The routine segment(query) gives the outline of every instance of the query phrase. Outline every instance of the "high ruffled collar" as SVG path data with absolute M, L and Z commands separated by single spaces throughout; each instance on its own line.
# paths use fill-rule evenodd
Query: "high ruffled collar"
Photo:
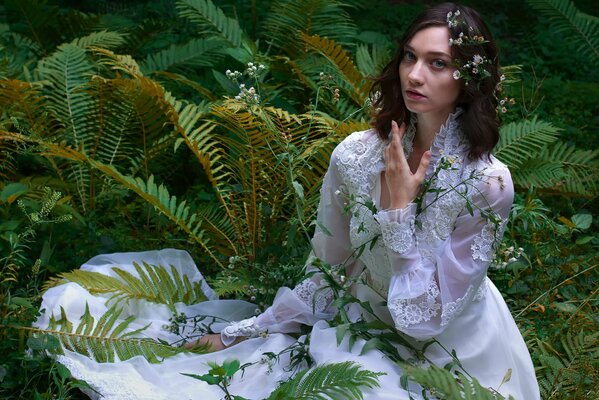
M 462 108 L 457 108 L 454 112 L 450 113 L 446 121 L 442 124 L 431 145 L 430 149 L 433 159 L 431 162 L 439 158 L 441 154 L 450 154 L 455 155 L 460 152 L 464 141 L 462 130 L 458 118 L 463 112 Z M 417 118 L 415 114 L 411 114 L 410 122 L 403 139 L 402 144 L 407 158 L 413 149 L 413 142 L 416 132 Z

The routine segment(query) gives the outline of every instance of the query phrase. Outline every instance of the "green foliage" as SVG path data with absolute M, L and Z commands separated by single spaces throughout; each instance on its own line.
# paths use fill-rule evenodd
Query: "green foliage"
M 61 308 L 61 317 L 51 316 L 48 329 L 33 329 L 35 333 L 49 334 L 58 340 L 60 344 L 64 349 L 81 354 L 97 362 L 113 362 L 117 360 L 125 360 L 140 355 L 152 363 L 157 363 L 166 358 L 178 354 L 183 350 L 151 339 L 138 337 L 148 326 L 133 330 L 130 326 L 135 319 L 134 315 L 124 319 L 116 325 L 122 310 L 117 304 L 110 308 L 97 320 L 92 316 L 86 303 L 85 311 L 76 326 L 68 319 Z M 36 342 L 43 340 L 44 336 L 39 337 L 33 336 L 29 342 L 30 346 L 39 346 Z M 61 354 L 63 348 L 56 346 L 51 349 Z
M 170 269 L 170 273 L 165 267 L 158 265 L 150 265 L 144 262 L 142 266 L 136 263 L 133 264 L 137 273 L 138 277 L 127 271 L 114 267 L 113 270 L 119 278 L 109 276 L 92 271 L 74 270 L 70 272 L 59 274 L 59 280 L 54 283 L 59 284 L 69 282 L 75 282 L 93 294 L 102 293 L 115 293 L 118 302 L 124 299 L 141 299 L 156 303 L 165 304 L 174 308 L 175 303 L 180 302 L 187 304 L 194 304 L 206 300 L 206 297 L 202 291 L 200 282 L 191 283 L 187 275 L 181 275 L 173 265 Z
M 281 384 L 279 388 L 272 393 L 268 400 L 295 398 L 304 400 L 320 400 L 344 398 L 345 399 L 364 399 L 362 388 L 369 388 L 374 389 L 378 387 L 378 377 L 382 374 L 369 371 L 363 370 L 356 363 L 350 362 L 340 362 L 342 363 L 325 364 L 317 366 L 309 370 L 305 370 L 301 371 L 288 381 Z
M 209 362 L 208 364 L 211 368 L 207 374 L 201 375 L 184 373 L 182 374 L 207 383 L 210 385 L 217 385 L 225 394 L 225 400 L 248 400 L 242 397 L 230 394 L 228 388 L 231 379 L 241 368 L 241 363 L 237 360 L 232 360 L 230 361 L 224 361 L 222 365 L 220 365 L 214 362 Z
M 528 4 L 551 21 L 552 28 L 558 33 L 563 35 L 564 39 L 575 42 L 580 52 L 586 56 L 588 60 L 596 65 L 599 65 L 599 21 L 596 17 L 580 12 L 571 0 L 527 0 Z
M 425 369 L 423 368 L 406 367 L 404 372 L 425 388 L 428 388 L 431 394 L 439 398 L 450 400 L 459 400 L 463 399 L 472 400 L 492 400 L 505 399 L 498 393 L 490 390 L 482 386 L 475 378 L 471 379 L 460 373 L 455 374 L 448 370 L 434 365 Z M 502 383 L 506 382 L 511 374 L 511 370 L 507 372 Z M 509 399 L 514 399 L 510 395 Z
M 549 343 L 537 340 L 537 346 L 539 354 L 540 367 L 539 372 L 539 385 L 544 399 L 560 399 L 564 398 L 575 399 L 585 399 L 596 398 L 599 393 L 596 387 L 597 377 L 597 361 L 599 357 L 597 346 L 597 340 L 599 336 L 596 332 L 590 334 L 583 331 L 576 333 L 570 330 L 560 337 L 562 351 L 558 351 Z
M 40 334 L 32 359 L 24 359 L 26 330 L 35 318 L 39 302 L 39 282 L 99 252 L 152 248 L 178 240 L 193 251 L 217 292 L 232 297 L 244 296 L 266 307 L 279 285 L 291 286 L 298 280 L 307 245 L 301 221 L 312 219 L 319 196 L 319 184 L 335 144 L 354 131 L 369 129 L 368 76 L 375 75 L 392 56 L 393 42 L 424 5 L 378 1 L 365 7 L 357 1 L 280 0 L 267 3 L 200 0 L 149 2 L 81 2 L 77 11 L 66 1 L 6 0 L 0 10 L 0 293 L 0 391 L 2 398 L 70 397 L 67 373 L 42 354 L 54 346 L 52 336 Z M 509 166 L 518 193 L 497 269 L 491 272 L 529 342 L 545 396 L 582 397 L 592 392 L 588 381 L 597 355 L 590 334 L 564 333 L 563 326 L 594 320 L 598 258 L 597 179 L 597 72 L 599 25 L 592 13 L 593 1 L 529 0 L 535 15 L 514 0 L 492 3 L 470 2 L 483 14 L 500 43 L 502 60 L 523 65 L 522 88 L 507 88 L 518 103 L 507 115 L 495 155 Z M 129 275 L 111 278 L 66 273 L 91 289 L 167 303 L 202 300 L 200 289 L 162 267 L 140 266 L 140 279 Z M 455 376 L 445 371 L 412 372 L 433 391 L 455 394 Z M 229 81 L 223 71 L 246 68 L 248 61 L 267 66 L 260 74 Z M 261 99 L 253 105 L 232 98 L 242 92 L 241 83 L 255 88 Z M 76 333 L 64 331 L 61 340 L 77 347 Z M 46 187 L 66 195 L 51 203 Z M 57 224 L 57 218 L 69 214 L 75 216 L 74 222 Z M 85 330 L 108 323 L 88 320 Z M 41 216 L 40 223 L 31 223 L 34 214 Z M 368 333 L 369 326 L 352 328 Z M 295 383 L 303 386 L 308 374 Z
M 515 122 L 504 125 L 501 129 L 500 141 L 494 151 L 495 155 L 513 171 L 512 177 L 515 185 L 525 188 L 533 186 L 543 189 L 556 190 L 562 192 L 589 195 L 596 194 L 599 187 L 599 161 L 598 157 L 599 151 L 581 150 L 562 142 L 557 141 L 558 128 L 549 123 L 534 119 Z
M 244 39 L 244 34 L 237 19 L 227 17 L 222 10 L 215 5 L 211 0 L 177 0 L 177 9 L 179 16 L 189 20 L 201 29 L 205 33 L 210 33 L 218 35 L 224 39 L 233 47 L 239 47 Z

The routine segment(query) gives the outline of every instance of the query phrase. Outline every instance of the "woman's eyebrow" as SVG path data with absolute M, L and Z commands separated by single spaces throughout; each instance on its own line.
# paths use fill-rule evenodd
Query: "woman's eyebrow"
M 436 56 L 443 56 L 449 58 L 451 58 L 452 57 L 448 54 L 444 52 L 434 51 L 430 51 L 425 54 Z M 408 50 L 414 52 L 416 52 L 414 48 L 408 45 L 404 45 L 404 50 Z

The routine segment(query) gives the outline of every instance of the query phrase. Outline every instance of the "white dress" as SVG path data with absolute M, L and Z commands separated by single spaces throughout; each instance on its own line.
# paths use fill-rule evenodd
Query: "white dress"
M 344 264 L 347 280 L 357 279 L 349 290 L 362 301 L 369 301 L 378 317 L 418 342 L 434 338 L 442 345 L 433 344 L 426 348 L 426 359 L 441 367 L 453 360 L 448 352 L 454 350 L 464 369 L 484 386 L 496 389 L 503 395 L 525 400 L 539 399 L 540 395 L 531 359 L 522 337 L 501 295 L 486 275 L 513 201 L 513 187 L 508 169 L 495 158 L 472 161 L 467 158 L 467 144 L 459 127 L 459 109 L 441 128 L 431 148 L 433 157 L 426 175 L 432 182 L 420 206 L 412 203 L 402 210 L 381 210 L 379 203 L 381 188 L 380 174 L 384 170 L 383 149 L 386 144 L 371 130 L 353 133 L 336 148 L 322 186 L 317 220 L 328 232 L 318 227 L 312 240 L 313 256 L 331 265 Z M 364 390 L 365 399 L 420 399 L 420 391 L 407 392 L 400 387 L 401 368 L 376 349 L 360 355 L 364 341 L 360 339 L 349 349 L 347 336 L 337 346 L 336 329 L 326 323 L 335 316 L 330 290 L 317 290 L 325 284 L 318 273 L 291 289 L 281 287 L 272 306 L 258 316 L 243 320 L 254 313 L 253 304 L 232 300 L 217 300 L 206 284 L 203 289 L 211 300 L 191 306 L 177 304 L 177 310 L 188 315 L 200 314 L 220 316 L 229 321 L 242 321 L 215 327 L 226 343 L 241 335 L 254 337 L 220 352 L 203 355 L 181 354 L 152 365 L 141 357 L 113 363 L 97 363 L 84 356 L 68 351 L 57 359 L 69 368 L 75 377 L 86 380 L 105 399 L 219 399 L 223 397 L 221 390 L 180 373 L 204 374 L 209 368 L 206 362 L 238 359 L 242 363 L 259 361 L 265 352 L 278 352 L 296 341 L 285 333 L 299 332 L 300 324 L 312 326 L 309 351 L 316 364 L 349 360 L 360 363 L 365 369 L 387 373 L 379 378 L 380 388 Z M 91 313 L 99 316 L 106 311 L 107 296 L 92 295 L 74 282 L 49 289 L 42 300 L 44 312 L 36 324 L 41 327 L 47 326 L 50 315 L 59 315 L 62 306 L 71 321 L 77 321 L 88 302 Z M 81 268 L 109 274 L 113 265 L 134 272 L 131 263 L 143 260 L 151 264 L 173 265 L 195 282 L 203 278 L 186 252 L 169 249 L 142 253 L 124 253 L 94 257 Z M 235 376 L 230 387 L 231 393 L 251 399 L 265 399 L 280 381 L 292 375 L 286 366 L 290 358 L 284 356 L 276 363 L 258 363 L 248 368 L 243 376 Z M 134 328 L 152 324 L 144 333 L 150 337 L 173 340 L 173 335 L 164 329 L 172 315 L 166 306 L 131 300 L 122 317 L 136 315 Z M 405 152 L 409 154 L 415 130 L 412 123 L 403 140 Z M 354 306 L 347 310 L 353 319 L 369 316 Z M 512 372 L 510 381 L 500 384 L 509 368 Z M 358 258 L 355 250 L 362 247 Z

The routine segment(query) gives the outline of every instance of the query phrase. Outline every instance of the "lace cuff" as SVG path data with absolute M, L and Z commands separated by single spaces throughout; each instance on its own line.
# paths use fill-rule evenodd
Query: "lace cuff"
M 306 279 L 293 289 L 293 293 L 315 313 L 324 313 L 333 299 L 333 294 L 331 290 L 318 285 L 312 279 Z
M 475 237 L 471 246 L 472 256 L 473 260 L 480 260 L 486 262 L 491 262 L 493 259 L 494 252 L 496 248 L 500 243 L 506 226 L 507 220 L 503 220 L 498 226 L 491 221 L 488 221 L 483 228 L 480 234 Z
M 388 307 L 393 318 L 396 326 L 399 330 L 406 329 L 413 325 L 427 321 L 436 316 L 441 308 L 438 299 L 440 292 L 435 280 L 432 279 L 426 291 L 418 297 L 406 299 L 398 298 L 392 300 L 388 303 Z
M 224 345 L 227 346 L 231 345 L 237 337 L 257 337 L 266 330 L 261 330 L 259 326 L 256 322 L 256 317 L 251 317 L 251 318 L 232 323 L 232 324 L 224 328 L 221 332 L 221 340 Z
M 416 204 L 411 203 L 403 209 L 395 210 L 390 210 L 378 212 L 375 216 L 380 225 L 384 244 L 388 248 L 401 255 L 407 253 L 412 247 L 414 243 L 414 231 Z

